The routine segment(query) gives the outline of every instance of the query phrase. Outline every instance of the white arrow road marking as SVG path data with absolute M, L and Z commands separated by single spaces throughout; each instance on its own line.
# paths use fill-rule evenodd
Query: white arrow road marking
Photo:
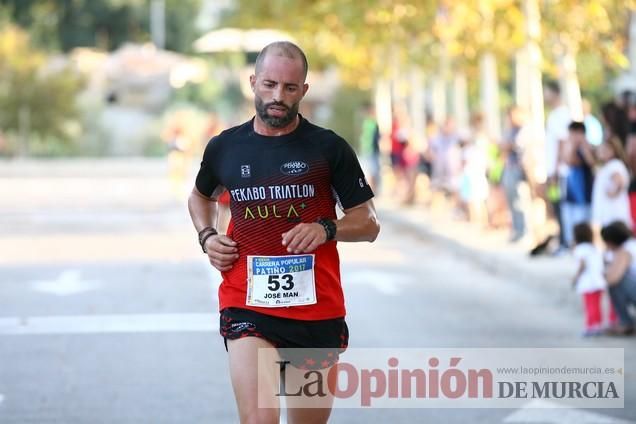
M 0 318 L 0 335 L 37 335 L 125 333 L 163 332 L 213 332 L 218 330 L 218 314 L 196 314 L 153 314 L 119 315 L 57 316 L 23 317 L 14 317 Z
M 373 287 L 382 294 L 393 295 L 399 295 L 403 290 L 401 286 L 410 284 L 409 277 L 405 275 L 387 272 L 385 271 L 354 271 L 346 273 L 343 277 L 343 284 L 358 284 L 369 285 Z
M 100 287 L 100 283 L 96 281 L 82 280 L 80 277 L 80 270 L 64 270 L 55 280 L 42 280 L 32 282 L 32 288 L 36 291 L 53 294 L 59 296 L 67 296 L 89 291 L 95 290 Z
M 575 408 L 563 407 L 556 403 L 550 402 L 543 400 L 533 400 L 526 405 L 509 415 L 504 419 L 503 423 L 539 423 L 546 424 L 550 423 L 561 424 L 632 424 L 636 422 L 625 420 Z

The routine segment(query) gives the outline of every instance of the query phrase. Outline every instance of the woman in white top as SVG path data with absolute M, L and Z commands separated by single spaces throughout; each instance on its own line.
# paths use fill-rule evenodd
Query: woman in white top
M 601 236 L 607 247 L 605 277 L 608 284 L 612 304 L 621 323 L 611 333 L 625 335 L 634 333 L 634 320 L 629 311 L 629 305 L 636 305 L 636 240 L 632 235 L 631 229 L 622 221 L 616 221 L 602 228 Z
M 631 228 L 632 224 L 628 194 L 629 179 L 629 173 L 625 164 L 626 156 L 618 138 L 612 137 L 601 144 L 597 151 L 597 155 L 602 165 L 595 177 L 592 193 L 592 221 L 596 228 L 601 228 L 615 221 L 621 221 Z

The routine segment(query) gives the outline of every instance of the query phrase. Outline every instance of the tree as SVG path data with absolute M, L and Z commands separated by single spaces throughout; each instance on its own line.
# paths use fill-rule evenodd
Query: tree
M 579 78 L 582 69 L 586 81 L 594 77 L 593 73 L 600 71 L 607 75 L 606 70 L 614 70 L 628 67 L 628 61 L 624 53 L 626 41 L 626 30 L 628 19 L 628 7 L 634 7 L 634 1 L 630 0 L 619 2 L 611 0 L 599 0 L 582 2 L 573 0 L 565 0 L 557 1 L 545 1 L 541 10 L 544 36 L 543 41 L 544 57 L 548 58 L 546 70 L 549 75 L 560 79 L 564 90 L 565 100 L 576 119 L 582 119 L 581 94 Z M 585 66 L 580 70 L 576 63 L 578 58 L 586 58 L 589 63 L 600 63 L 603 67 Z
M 97 47 L 107 50 L 114 50 L 126 41 L 139 42 L 146 42 L 150 40 L 150 4 L 148 0 L 0 0 L 0 8 L 7 10 L 14 22 L 26 29 L 33 35 L 33 40 L 38 47 L 49 50 L 54 49 L 66 52 L 76 47 Z M 193 24 L 200 10 L 201 0 L 166 0 L 166 49 L 182 52 L 191 52 L 192 43 L 199 34 Z
M 77 118 L 78 114 L 75 104 L 75 97 L 81 86 L 81 80 L 68 69 L 47 69 L 43 67 L 45 60 L 43 53 L 33 48 L 26 33 L 16 26 L 9 25 L 0 30 L 0 111 L 0 131 L 17 134 L 21 133 L 26 141 L 26 132 L 38 135 L 43 138 L 54 137 L 63 140 L 69 140 L 68 123 Z
M 309 0 L 294 1 L 274 0 L 265 3 L 246 0 L 237 0 L 235 12 L 229 23 L 246 28 L 255 27 L 267 27 L 285 30 L 293 34 L 307 50 L 313 53 L 314 65 L 337 64 L 345 81 L 363 88 L 370 88 L 378 74 L 385 75 L 395 66 L 414 63 L 426 64 L 432 67 L 436 62 L 438 55 L 434 48 L 438 39 L 429 29 L 433 27 L 438 1 L 422 0 L 399 4 L 386 0 L 371 0 L 364 2 L 352 0 L 328 0 L 317 2 Z

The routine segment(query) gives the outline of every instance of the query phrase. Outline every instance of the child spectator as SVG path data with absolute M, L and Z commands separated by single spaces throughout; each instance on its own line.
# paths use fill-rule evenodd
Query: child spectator
M 634 333 L 634 320 L 629 311 L 629 306 L 636 306 L 636 240 L 633 236 L 631 230 L 621 221 L 616 221 L 602 228 L 601 236 L 607 248 L 606 257 L 605 278 L 609 286 L 609 292 L 613 307 L 620 323 L 609 328 L 608 334 L 617 335 L 630 335 Z
M 579 261 L 579 267 L 577 272 L 573 279 L 573 284 L 577 293 L 582 295 L 585 309 L 586 324 L 583 334 L 584 337 L 599 335 L 603 332 L 602 323 L 602 309 L 601 307 L 602 295 L 606 287 L 606 282 L 603 275 L 603 261 L 601 253 L 593 244 L 593 234 L 591 226 L 587 223 L 580 223 L 574 226 L 574 238 L 575 242 L 574 255 Z

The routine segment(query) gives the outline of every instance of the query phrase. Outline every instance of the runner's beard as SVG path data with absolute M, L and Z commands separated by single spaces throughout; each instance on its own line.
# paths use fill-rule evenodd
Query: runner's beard
M 264 103 L 261 97 L 255 96 L 255 109 L 260 119 L 272 128 L 283 128 L 293 121 L 298 113 L 299 106 L 299 102 L 291 105 L 291 108 L 282 102 L 276 102 Z M 268 112 L 268 108 L 271 106 L 277 106 L 286 108 L 287 112 L 284 116 L 280 117 L 271 116 Z

